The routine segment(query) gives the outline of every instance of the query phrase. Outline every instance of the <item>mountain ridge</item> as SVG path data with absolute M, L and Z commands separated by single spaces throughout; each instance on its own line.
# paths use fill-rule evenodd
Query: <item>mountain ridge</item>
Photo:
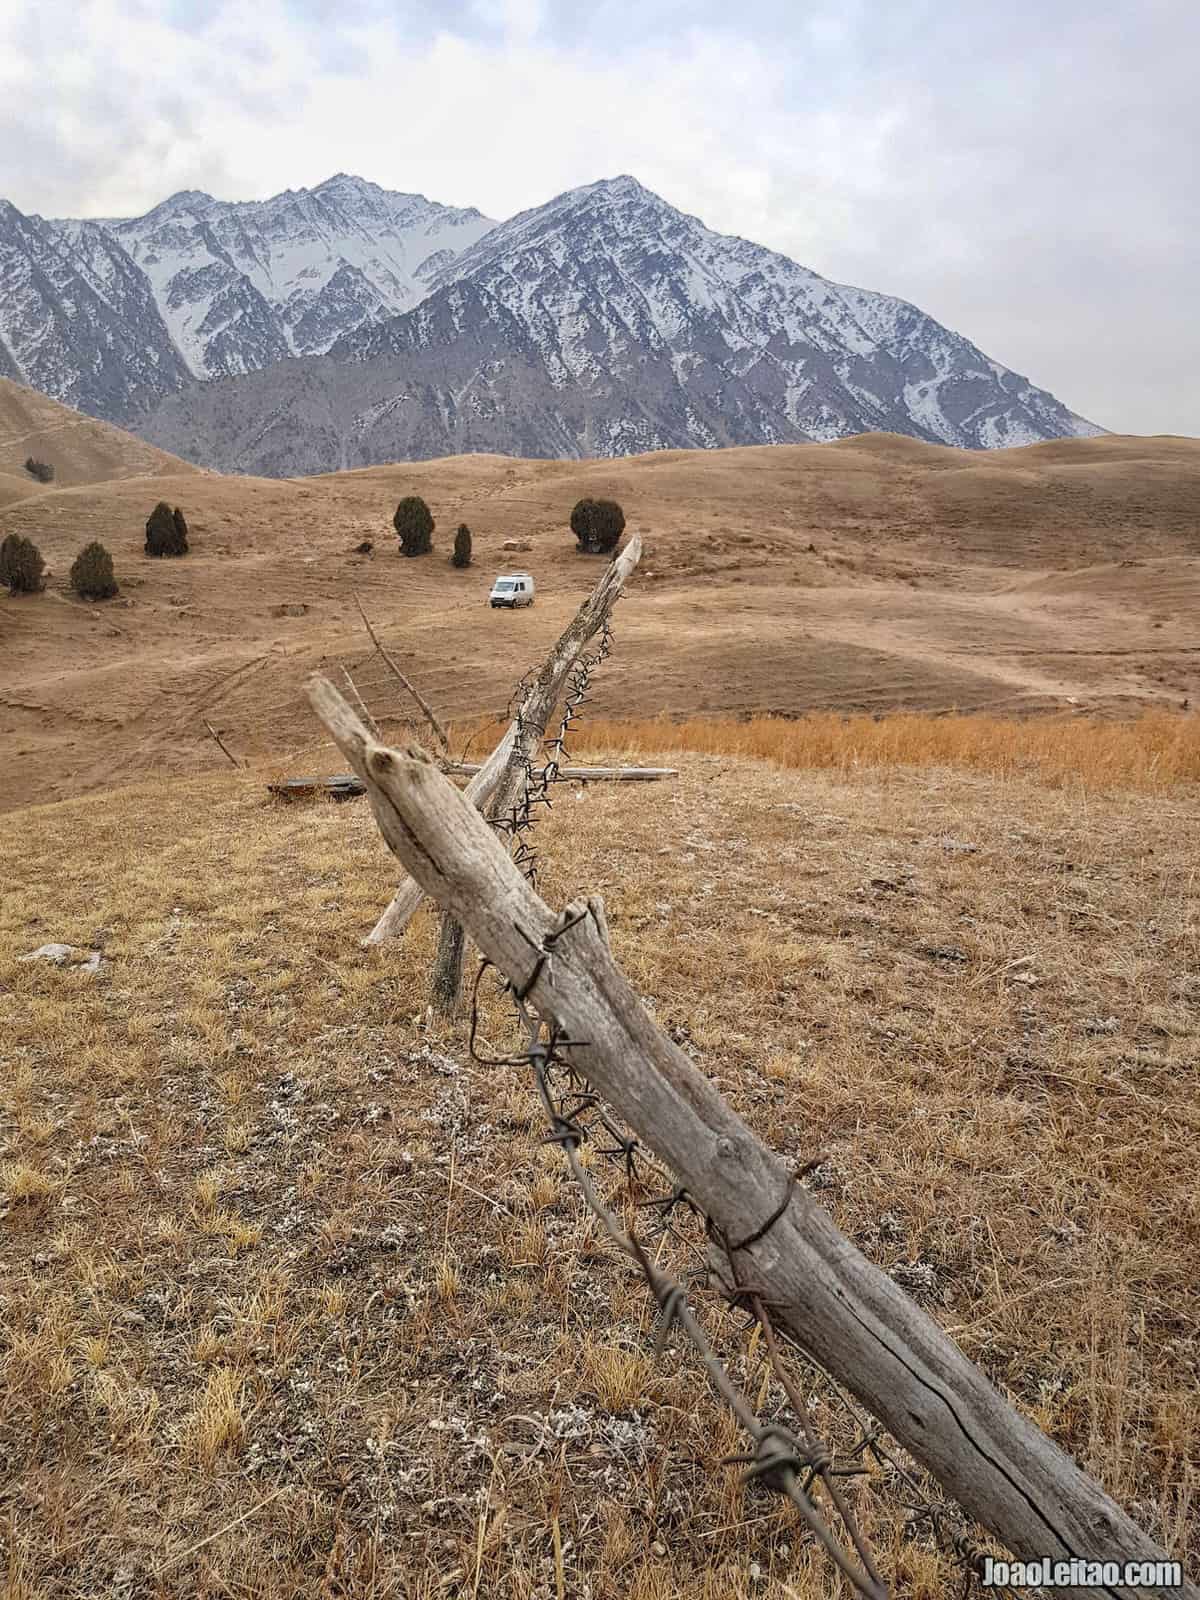
M 503 222 L 339 172 L 319 184 L 255 201 L 221 202 L 199 190 L 180 190 L 140 217 L 46 221 L 0 203 L 0 287 L 18 291 L 0 299 L 0 370 L 207 466 L 269 474 L 316 471 L 405 457 L 481 450 L 535 457 L 633 454 L 643 450 L 822 440 L 879 429 L 975 450 L 1105 432 L 907 301 L 831 280 L 751 240 L 717 233 L 624 174 L 572 189 Z

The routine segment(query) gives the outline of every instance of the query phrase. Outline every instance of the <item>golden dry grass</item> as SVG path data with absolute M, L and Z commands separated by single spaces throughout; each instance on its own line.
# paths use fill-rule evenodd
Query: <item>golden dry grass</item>
M 8 1595 L 358 1595 L 817 1600 L 832 1584 L 792 1517 L 717 1465 L 738 1438 L 687 1356 L 653 1359 L 653 1318 L 637 1285 L 582 1212 L 520 1075 L 471 1065 L 460 1028 L 438 1031 L 424 1016 L 434 922 L 423 912 L 402 944 L 366 954 L 357 947 L 395 878 L 366 806 L 270 804 L 258 780 L 228 772 L 14 813 L 0 840 L 0 977 L 3 1342 L 0 1346 L 0 1514 Z M 805 773 L 738 756 L 682 753 L 673 784 L 564 790 L 539 826 L 546 897 L 560 905 L 582 889 L 605 894 L 615 951 L 639 990 L 751 1123 L 792 1162 L 824 1156 L 816 1191 L 867 1255 L 905 1281 L 997 1383 L 1175 1551 L 1196 1559 L 1198 1330 L 1193 1285 L 1200 1244 L 1195 1070 L 1200 978 L 1195 785 L 1131 793 L 939 766 L 830 765 Z M 898 1593 L 949 1596 L 960 1582 L 923 1537 L 901 1538 L 893 1496 L 858 1484 L 859 1510 Z M 95 977 L 14 958 L 50 938 L 105 950 Z M 765 1377 L 733 1317 L 708 1308 L 718 1344 L 756 1398 Z M 508 1006 L 485 990 L 484 1035 L 499 1050 L 512 1042 Z M 839 1428 L 818 1390 L 815 1421 Z
M 645 749 L 752 757 L 786 768 L 850 773 L 862 768 L 898 766 L 943 767 L 980 772 L 999 778 L 1034 776 L 1045 783 L 1097 792 L 1125 789 L 1153 792 L 1200 780 L 1200 715 L 1158 711 L 1117 721 L 1087 717 L 1041 717 L 1024 720 L 971 714 L 943 717 L 898 713 L 885 717 L 821 714 L 792 718 L 593 719 L 582 728 L 577 751 Z

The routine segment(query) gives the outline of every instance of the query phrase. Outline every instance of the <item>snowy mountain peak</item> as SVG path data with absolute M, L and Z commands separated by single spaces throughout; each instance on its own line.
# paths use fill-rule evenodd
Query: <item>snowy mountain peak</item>
M 140 220 L 148 222 L 152 220 L 163 221 L 176 216 L 187 217 L 203 213 L 218 203 L 211 195 L 199 190 L 180 190 L 157 205 Z M 116 219 L 120 222 L 126 222 L 137 219 Z
M 575 191 L 575 194 L 589 194 L 601 195 L 617 199 L 632 197 L 666 207 L 668 203 L 629 174 L 623 174 L 609 179 L 603 179 Z
M 92 223 L 145 279 L 174 349 L 192 375 L 200 379 L 241 374 L 287 357 L 321 352 L 345 332 L 382 321 L 415 305 L 427 291 L 427 274 L 450 261 L 494 226 L 478 212 L 443 207 L 423 196 L 391 192 L 354 175 L 338 173 L 312 189 L 288 190 L 262 201 L 222 202 L 195 190 L 179 191 L 142 216 Z M 81 248 L 82 224 L 64 221 L 50 225 L 66 244 Z
M 718 234 L 625 174 L 566 192 L 497 226 L 433 275 L 429 300 L 399 319 L 348 333 L 333 348 L 333 355 L 363 361 L 438 349 L 447 362 L 459 347 L 490 355 L 499 339 L 511 360 L 533 363 L 560 400 L 563 418 L 581 403 L 603 416 L 577 434 L 580 450 L 598 454 L 684 445 L 826 439 L 868 430 L 903 432 L 934 442 L 981 447 L 1097 430 L 1020 376 L 1005 371 L 966 340 L 901 300 L 829 281 L 786 257 L 741 238 Z M 461 448 L 443 438 L 440 449 Z
M 360 176 L 340 172 L 332 175 L 313 187 L 312 192 L 317 193 L 334 189 L 342 189 L 369 190 L 381 192 L 380 187 L 369 180 L 364 179 Z

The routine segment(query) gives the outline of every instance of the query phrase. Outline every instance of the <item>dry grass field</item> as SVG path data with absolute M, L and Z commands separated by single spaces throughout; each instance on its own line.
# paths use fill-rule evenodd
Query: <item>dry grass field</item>
M 37 492 L 43 487 L 24 470 L 27 458 L 51 462 L 55 468 L 54 488 L 96 484 L 110 480 L 167 473 L 176 476 L 203 476 L 198 468 L 118 428 L 75 411 L 26 386 L 0 378 L 0 505 Z
M 7 1600 L 65 1596 L 492 1596 L 528 1600 L 816 1600 L 834 1586 L 791 1514 L 718 1463 L 739 1441 L 685 1351 L 653 1357 L 653 1317 L 635 1281 L 583 1214 L 519 1071 L 473 1065 L 461 1025 L 439 1029 L 425 1014 L 434 921 L 426 909 L 400 945 L 359 949 L 396 876 L 365 805 L 272 804 L 256 775 L 225 771 L 11 812 L 0 840 L 0 1028 L 2 1035 L 0 1533 Z M 903 748 L 865 753 L 847 725 L 844 748 L 808 771 L 760 723 L 755 754 L 726 754 L 731 729 L 700 727 L 658 752 L 638 729 L 595 730 L 575 753 L 664 755 L 682 768 L 669 785 L 565 788 L 538 826 L 543 894 L 558 905 L 582 890 L 604 893 L 616 955 L 657 1014 L 765 1138 L 797 1165 L 820 1157 L 808 1181 L 854 1241 L 917 1296 L 1016 1404 L 1061 1442 L 1173 1551 L 1196 1563 L 1200 1488 L 1196 1045 L 1200 998 L 1200 789 L 1193 770 L 1146 779 L 1147 748 L 1196 750 L 1194 718 L 1131 732 L 1124 759 L 1040 773 L 1029 725 L 1008 725 L 1008 763 L 945 765 L 940 721 L 913 719 Z M 850 1489 L 896 1594 L 959 1594 L 962 1578 L 917 1525 L 904 1537 L 893 1487 L 880 1474 Z M 721 1350 L 769 1415 L 787 1407 L 736 1317 L 699 1292 Z M 93 975 L 15 958 L 49 939 L 103 951 Z M 508 1006 L 485 985 L 483 1035 L 497 1052 L 513 1043 Z M 818 1385 L 812 1420 L 845 1440 Z M 665 1249 L 676 1269 L 691 1264 L 687 1237 Z M 615 1198 L 620 1176 L 591 1155 Z

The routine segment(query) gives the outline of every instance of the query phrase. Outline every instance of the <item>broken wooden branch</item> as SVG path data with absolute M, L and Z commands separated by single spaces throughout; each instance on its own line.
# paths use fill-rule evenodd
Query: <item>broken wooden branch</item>
M 224 743 L 215 729 L 207 718 L 202 718 L 205 727 L 210 735 L 234 767 L 241 770 L 243 763 L 237 759 Z
M 640 559 L 642 548 L 640 536 L 634 533 L 607 569 L 560 637 L 522 697 L 515 721 L 517 732 L 512 750 L 487 810 L 491 821 L 509 818 L 528 779 L 529 770 L 535 754 L 544 739 L 549 718 L 560 697 L 572 667 L 579 659 L 587 643 L 605 627 L 627 580 Z M 444 910 L 432 982 L 437 1007 L 443 1015 L 453 1014 L 461 996 L 464 944 L 447 926 L 453 917 Z
M 671 1168 L 723 1243 L 732 1293 L 747 1284 L 770 1308 L 773 1320 L 874 1414 L 962 1507 L 1022 1559 L 1167 1562 L 1166 1555 L 1075 1462 L 1014 1408 L 898 1285 L 862 1255 L 680 1049 L 657 1027 L 611 954 L 599 914 L 584 904 L 556 916 L 529 885 L 487 822 L 417 744 L 390 750 L 376 743 L 331 683 L 313 679 L 308 694 L 321 719 L 364 784 L 383 838 L 423 890 L 461 921 L 480 950 L 559 1033 L 570 1059 L 644 1144 Z M 1177 1594 L 1200 1600 L 1196 1586 L 1159 1579 L 1139 1591 L 1122 1578 L 1101 1586 L 1110 1595 Z M 1097 1593 L 1068 1583 L 1059 1592 Z
M 449 740 L 445 728 L 429 704 L 387 651 L 375 631 L 366 614 L 356 591 L 353 597 L 364 624 L 378 654 L 421 710 L 432 729 L 440 748 L 444 754 L 449 752 Z
M 424 898 L 424 890 L 409 876 L 398 888 L 395 895 L 371 932 L 362 942 L 365 948 L 401 935 Z M 516 735 L 515 722 L 508 730 L 489 758 L 463 792 L 465 798 L 479 808 L 484 807 L 490 798 L 509 757 Z

